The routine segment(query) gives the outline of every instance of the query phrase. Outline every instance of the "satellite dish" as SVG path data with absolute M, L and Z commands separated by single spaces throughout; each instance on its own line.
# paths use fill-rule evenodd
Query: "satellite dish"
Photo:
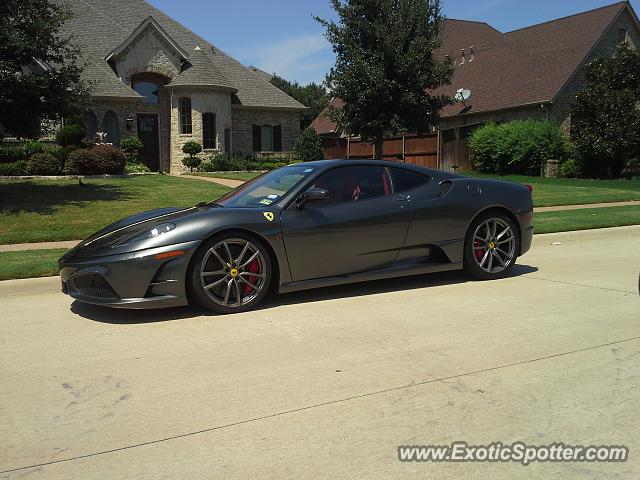
M 471 95 L 471 91 L 467 89 L 461 88 L 457 90 L 455 96 L 454 94 L 454 99 L 459 102 L 466 104 L 466 100 L 468 100 L 469 99 Z

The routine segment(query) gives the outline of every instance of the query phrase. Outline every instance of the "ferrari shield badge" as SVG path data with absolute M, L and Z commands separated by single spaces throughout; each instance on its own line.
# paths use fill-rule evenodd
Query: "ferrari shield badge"
M 263 212 L 264 217 L 269 221 L 272 222 L 274 219 L 274 214 L 271 212 Z

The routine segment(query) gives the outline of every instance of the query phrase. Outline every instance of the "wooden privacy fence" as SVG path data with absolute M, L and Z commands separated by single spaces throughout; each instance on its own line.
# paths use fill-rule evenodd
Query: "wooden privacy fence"
M 424 167 L 437 168 L 438 164 L 438 133 L 430 133 L 419 136 L 415 134 L 407 134 L 402 136 L 385 138 L 383 145 L 383 158 L 387 160 L 402 161 Z M 373 144 L 356 139 L 338 138 L 326 138 L 321 139 L 325 159 L 371 159 L 375 157 L 375 148 Z

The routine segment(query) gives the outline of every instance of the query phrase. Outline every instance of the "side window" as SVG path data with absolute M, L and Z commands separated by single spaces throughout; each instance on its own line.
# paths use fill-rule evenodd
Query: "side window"
M 390 168 L 391 175 L 393 183 L 394 192 L 398 193 L 414 189 L 426 184 L 430 180 L 429 176 L 412 171 L 400 168 Z
M 314 187 L 328 190 L 329 194 L 329 198 L 321 203 L 323 205 L 362 201 L 383 196 L 390 194 L 390 183 L 384 168 L 375 166 L 353 166 L 351 167 L 342 167 L 334 169 L 324 174 L 316 180 Z

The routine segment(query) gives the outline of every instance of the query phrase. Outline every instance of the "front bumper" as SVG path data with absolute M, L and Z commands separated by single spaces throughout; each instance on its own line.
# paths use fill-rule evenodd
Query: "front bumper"
M 62 291 L 77 300 L 86 303 L 114 307 L 138 309 L 171 307 L 184 305 L 188 303 L 185 283 L 189 261 L 201 241 L 195 241 L 128 253 L 113 255 L 85 257 L 75 256 L 63 256 L 59 262 Z M 174 252 L 183 252 L 172 256 L 166 255 Z

